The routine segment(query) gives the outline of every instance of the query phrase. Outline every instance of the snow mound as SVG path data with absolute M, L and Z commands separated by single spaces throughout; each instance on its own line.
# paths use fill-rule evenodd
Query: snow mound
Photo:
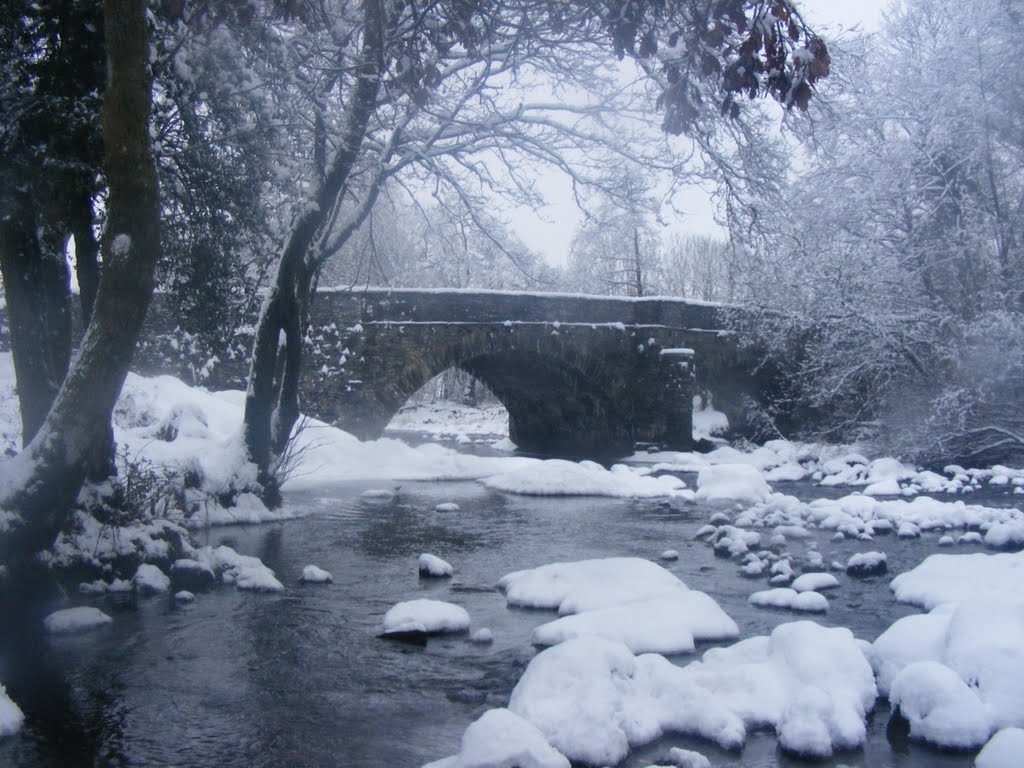
M 460 510 L 460 506 L 456 503 L 452 502 L 446 502 L 436 504 L 435 511 L 443 513 L 455 512 Z
M 171 579 L 157 567 L 150 564 L 140 564 L 137 569 L 131 581 L 135 591 L 141 595 L 155 595 L 168 591 L 171 586 Z
M 484 713 L 481 717 L 468 727 L 462 737 L 460 750 L 457 755 L 427 764 L 423 768 L 520 768 L 570 768 L 570 763 L 565 757 L 550 745 L 542 733 L 533 725 L 507 709 L 493 709 Z
M 418 599 L 410 601 L 400 602 L 387 611 L 383 620 L 384 633 L 419 632 L 428 634 L 465 632 L 469 630 L 470 620 L 468 612 L 460 606 L 446 602 L 428 599 Z
M 1018 594 L 1007 591 L 978 592 L 965 597 L 960 603 L 941 603 L 928 614 L 906 617 L 895 622 L 872 645 L 870 655 L 881 692 L 913 701 L 924 700 L 932 707 L 942 704 L 939 694 L 959 700 L 966 708 L 965 697 L 945 677 L 938 683 L 922 675 L 905 679 L 902 674 L 918 662 L 935 662 L 952 671 L 980 702 L 982 706 L 964 710 L 960 724 L 940 713 L 918 730 L 919 737 L 940 745 L 978 746 L 995 729 L 1009 726 L 1024 727 L 1024 589 L 1017 585 Z M 983 728 L 976 723 L 983 723 L 986 729 L 984 736 L 978 735 Z M 974 728 L 966 733 L 957 728 Z
M 702 468 L 699 472 L 697 480 L 697 498 L 701 500 L 732 500 L 754 502 L 764 501 L 772 492 L 760 470 L 748 464 L 719 464 Z
M 454 571 L 452 565 L 439 557 L 428 553 L 424 553 L 419 556 L 418 563 L 418 571 L 421 576 L 430 577 L 449 577 L 453 575 Z
M 933 661 L 920 661 L 908 665 L 894 678 L 889 696 L 892 706 L 898 709 L 909 722 L 911 736 L 942 747 L 961 749 L 976 748 L 987 741 L 991 733 L 991 726 L 984 705 L 973 690 L 967 686 L 957 673 L 940 663 Z
M 622 643 L 634 653 L 652 652 L 670 654 L 693 652 L 696 640 L 718 640 L 736 638 L 739 634 L 738 627 L 713 598 L 704 593 L 683 588 L 662 597 L 603 608 L 566 616 L 540 626 L 534 630 L 532 641 L 535 645 L 554 645 L 576 637 L 597 636 Z
M 555 609 L 563 615 L 641 601 L 687 589 L 686 585 L 674 575 L 659 565 L 641 558 L 619 557 L 555 563 L 507 574 L 499 580 L 498 587 L 503 591 L 510 606 Z
M 814 591 L 807 591 L 799 592 L 794 589 L 785 587 L 778 587 L 772 589 L 756 592 L 751 595 L 748 600 L 752 605 L 759 607 L 773 607 L 805 612 L 824 613 L 828 608 L 828 600 L 822 595 Z
M 770 636 L 756 637 L 705 653 L 702 661 L 680 668 L 658 654 L 633 655 L 625 645 L 597 637 L 577 637 L 541 652 L 532 660 L 511 695 L 509 709 L 537 726 L 551 744 L 571 760 L 592 765 L 616 765 L 634 748 L 673 732 L 703 736 L 729 750 L 744 745 L 748 728 L 774 725 L 784 750 L 817 758 L 864 743 L 866 715 L 876 699 L 874 676 L 858 642 L 846 628 L 824 628 L 810 621 L 779 625 Z
M 224 583 L 234 583 L 237 589 L 264 592 L 282 592 L 284 588 L 271 569 L 264 565 L 259 558 L 239 554 L 225 544 L 214 548 L 208 546 L 193 552 L 193 559 L 219 574 Z
M 840 586 L 840 583 L 834 575 L 822 572 L 812 572 L 803 574 L 795 579 L 790 585 L 792 589 L 798 592 L 817 591 L 834 588 Z
M 311 564 L 304 567 L 299 580 L 304 583 L 333 583 L 333 576 L 327 571 Z
M 669 475 L 654 477 L 643 475 L 624 465 L 615 465 L 609 470 L 594 462 L 589 461 L 575 462 L 558 459 L 551 459 L 483 479 L 483 484 L 494 489 L 516 494 L 546 496 L 602 496 L 624 498 L 648 498 L 674 496 L 691 497 L 693 492 L 685 490 L 685 482 Z
M 53 612 L 44 619 L 44 626 L 47 632 L 54 634 L 71 634 L 86 631 L 112 623 L 112 618 L 97 608 L 86 606 L 79 606 Z
M 7 694 L 4 686 L 0 683 L 0 739 L 10 736 L 18 732 L 22 726 L 24 721 L 24 716 L 17 704 L 10 699 Z
M 1024 729 L 1018 728 L 1006 728 L 997 732 L 989 741 L 977 756 L 975 762 L 975 768 L 1018 768 L 1021 761 L 1021 756 L 1024 752 Z

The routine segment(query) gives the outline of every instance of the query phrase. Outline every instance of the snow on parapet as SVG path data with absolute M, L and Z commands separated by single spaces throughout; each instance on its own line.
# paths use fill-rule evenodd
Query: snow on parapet
M 591 299 L 597 301 L 624 303 L 668 302 L 682 305 L 733 308 L 737 306 L 719 302 L 683 298 L 676 296 L 653 296 L 633 297 L 600 295 L 564 292 L 537 292 L 501 289 L 449 288 L 403 288 L 383 286 L 370 286 L 354 288 L 348 285 L 318 287 L 318 293 L 337 293 L 350 294 L 354 296 L 390 294 L 401 295 L 429 294 L 434 295 L 482 295 L 528 297 L 563 299 Z

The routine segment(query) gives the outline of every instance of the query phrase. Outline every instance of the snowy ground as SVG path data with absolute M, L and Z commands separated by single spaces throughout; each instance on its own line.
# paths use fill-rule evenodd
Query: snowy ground
M 499 582 L 508 603 L 558 611 L 538 621 L 532 641 L 546 648 L 531 661 L 505 708 L 491 709 L 467 730 L 461 751 L 434 766 L 617 764 L 633 749 L 672 731 L 698 735 L 725 748 L 740 748 L 751 729 L 772 727 L 784 751 L 820 757 L 864 743 L 866 718 L 881 694 L 909 720 L 911 737 L 942 747 L 978 748 L 995 736 L 988 760 L 992 766 L 1024 722 L 1024 563 L 1021 554 L 976 552 L 934 556 L 892 580 L 895 598 L 929 611 L 901 619 L 876 639 L 806 621 L 784 621 L 767 634 L 745 638 L 711 595 L 692 589 L 657 564 L 629 557 L 558 563 L 508 574 Z M 986 486 L 1011 498 L 1024 488 L 1024 470 L 1001 467 L 924 472 L 889 457 L 871 460 L 851 448 L 774 441 L 745 451 L 725 445 L 708 454 L 678 453 L 640 454 L 610 469 L 588 462 L 466 455 L 434 444 L 412 447 L 391 438 L 366 443 L 327 425 L 310 421 L 297 436 L 296 460 L 284 488 L 305 492 L 359 479 L 382 484 L 364 495 L 366 505 L 387 504 L 400 481 L 473 481 L 507 494 L 660 498 L 674 506 L 699 501 L 712 511 L 697 536 L 744 575 L 766 581 L 769 589 L 750 588 L 750 603 L 764 610 L 828 612 L 829 569 L 854 577 L 885 572 L 884 537 L 936 536 L 939 546 L 1019 549 L 1024 543 L 1024 513 L 1013 507 L 970 504 L 962 498 Z M 125 458 L 159 472 L 169 468 L 191 475 L 193 510 L 114 531 L 81 514 L 48 555 L 57 566 L 86 561 L 102 566 L 129 552 L 154 561 L 168 558 L 174 540 L 185 542 L 169 578 L 152 566 L 87 585 L 89 591 L 167 592 L 182 573 L 255 591 L 278 592 L 287 589 L 261 561 L 224 546 L 195 548 L 187 541 L 190 528 L 283 519 L 297 514 L 291 507 L 269 512 L 254 496 L 243 494 L 232 508 L 215 499 L 253 474 L 241 448 L 242 392 L 207 393 L 169 377 L 129 377 L 115 411 L 115 435 Z M 462 631 L 470 628 L 469 615 L 446 604 L 415 602 L 398 604 L 381 621 L 386 631 Z M 0 436 L 18 443 L 9 356 L 0 356 Z M 74 609 L 49 617 L 51 632 L 75 632 L 107 623 L 110 618 Z M 816 543 L 823 538 L 864 543 L 862 550 L 843 562 L 826 562 Z M 660 655 L 693 652 L 696 640 L 738 640 L 682 667 Z M 807 501 L 777 489 L 794 480 L 819 483 L 832 497 Z M 0 734 L 18 729 L 21 714 L 0 687 Z M 458 515 L 458 505 L 437 504 L 437 513 Z

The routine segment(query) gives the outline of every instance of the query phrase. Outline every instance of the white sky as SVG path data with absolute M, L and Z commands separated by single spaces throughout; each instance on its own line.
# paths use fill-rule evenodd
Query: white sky
M 540 253 L 552 264 L 566 264 L 571 240 L 582 217 L 572 198 L 569 182 L 559 175 L 552 175 L 544 178 L 544 191 L 550 202 L 549 206 L 538 214 L 523 210 L 514 211 L 511 216 L 514 232 L 531 248 Z M 808 23 L 827 37 L 857 28 L 864 33 L 876 32 L 880 25 L 883 10 L 890 4 L 890 0 L 796 0 Z M 687 215 L 677 222 L 672 222 L 670 230 L 697 234 L 721 234 L 723 230 L 715 223 L 713 204 L 709 193 L 694 188 L 681 198 L 681 206 Z

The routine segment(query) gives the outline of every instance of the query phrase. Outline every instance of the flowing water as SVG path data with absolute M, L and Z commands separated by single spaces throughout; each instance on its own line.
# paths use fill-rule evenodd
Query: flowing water
M 668 547 L 679 550 L 680 559 L 665 565 L 693 588 L 709 592 L 739 624 L 744 637 L 768 632 L 776 625 L 802 616 L 748 606 L 747 596 L 767 583 L 741 578 L 736 563 L 715 558 L 710 548 L 691 537 L 716 507 L 660 501 L 516 497 L 492 492 L 475 483 L 401 483 L 393 500 L 371 502 L 359 497 L 370 485 L 347 484 L 327 492 L 289 496 L 288 503 L 304 517 L 279 524 L 212 529 L 206 538 L 261 557 L 287 586 L 281 594 L 252 594 L 223 586 L 182 607 L 165 598 L 80 600 L 113 614 L 114 625 L 78 637 L 30 639 L 30 651 L 0 661 L 0 678 L 28 717 L 20 735 L 0 742 L 0 766 L 340 766 L 362 768 L 418 766 L 456 751 L 464 728 L 488 708 L 503 705 L 534 651 L 529 641 L 533 627 L 554 617 L 550 612 L 509 609 L 493 585 L 505 572 L 561 560 L 628 555 L 655 558 Z M 476 627 L 491 627 L 496 641 L 488 646 L 472 645 L 463 636 L 432 639 L 422 648 L 377 639 L 382 614 L 395 602 L 418 597 L 445 599 L 464 605 Z M 893 602 L 886 577 L 856 581 L 841 575 L 842 588 L 829 592 L 830 612 L 814 620 L 847 627 L 871 641 L 895 619 L 915 610 Z M 868 746 L 821 764 L 839 766 L 970 766 L 973 755 L 941 753 L 910 742 L 889 723 L 888 709 L 882 704 L 870 718 Z M 647 766 L 674 745 L 701 750 L 718 766 L 806 766 L 779 753 L 773 733 L 752 734 L 744 751 L 733 754 L 692 738 L 668 737 L 629 756 L 628 767 Z M 888 552 L 891 574 L 906 570 L 937 549 L 937 535 L 907 542 L 888 535 L 871 542 L 832 542 L 821 532 L 817 545 L 828 561 L 873 548 Z M 415 561 L 420 552 L 432 552 L 452 562 L 457 572 L 451 580 L 420 580 Z M 333 573 L 333 585 L 303 585 L 296 580 L 303 566 L 313 563 Z M 806 498 L 835 493 L 802 482 L 776 488 Z M 459 512 L 436 512 L 436 504 L 457 501 Z M 792 553 L 801 555 L 808 543 L 793 544 Z

